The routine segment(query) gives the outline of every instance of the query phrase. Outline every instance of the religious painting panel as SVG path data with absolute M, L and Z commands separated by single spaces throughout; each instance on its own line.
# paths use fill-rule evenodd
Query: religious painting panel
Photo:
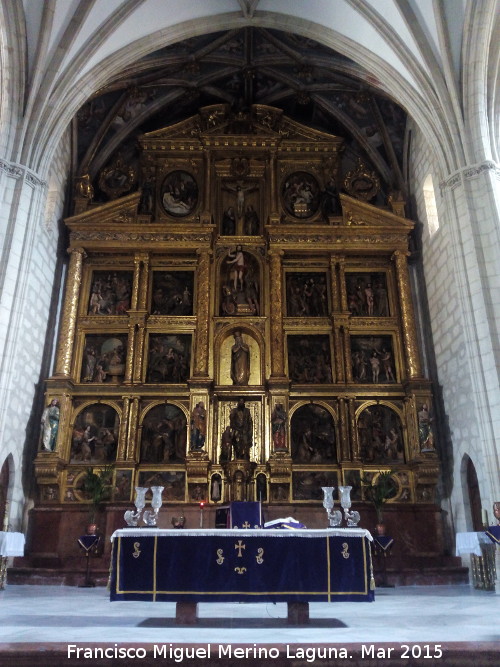
M 176 218 L 183 218 L 193 213 L 197 206 L 198 202 L 198 184 L 191 174 L 182 170 L 177 170 L 168 174 L 162 184 L 160 194 L 160 199 L 165 213 Z
M 359 317 L 387 317 L 391 316 L 387 283 L 387 276 L 385 272 L 381 271 L 379 272 L 346 272 L 346 290 L 347 294 L 348 308 L 352 316 Z
M 170 502 L 184 502 L 185 498 L 186 476 L 185 472 L 176 470 L 172 471 L 140 470 L 139 476 L 138 486 L 142 487 L 163 486 L 162 498 L 163 503 Z
M 143 420 L 140 450 L 140 463 L 185 463 L 187 440 L 187 419 L 182 409 L 175 405 L 167 404 L 158 405 L 149 410 Z
M 285 483 L 270 483 L 270 496 L 271 502 L 276 503 L 284 502 L 286 503 L 290 502 L 290 491 L 289 484 Z
M 115 469 L 115 478 L 112 496 L 113 501 L 128 501 L 131 499 L 132 481 L 132 477 L 133 471 L 129 469 Z
M 323 499 L 322 487 L 338 487 L 338 475 L 337 471 L 321 471 L 307 470 L 305 471 L 293 471 L 292 478 L 292 492 L 294 501 L 319 501 Z
M 151 383 L 180 384 L 186 382 L 190 376 L 191 356 L 191 348 L 192 338 L 190 334 L 150 334 L 149 339 L 148 361 L 146 377 L 146 382 Z
M 119 429 L 119 417 L 115 409 L 108 405 L 100 403 L 88 406 L 78 413 L 74 423 L 71 442 L 70 463 L 109 463 L 115 461 L 116 457 Z
M 205 483 L 188 483 L 188 495 L 189 501 L 199 503 L 203 502 L 206 503 L 208 499 L 207 484 Z M 203 511 L 201 507 L 199 511 Z
M 300 406 L 293 414 L 291 420 L 292 459 L 294 464 L 335 464 L 337 460 L 335 424 L 331 413 L 323 407 L 313 403 Z
M 261 232 L 260 195 L 259 196 L 260 186 L 258 181 L 239 179 L 235 181 L 225 179 L 221 184 L 220 200 L 222 213 L 219 228 L 221 236 L 259 236 Z
M 327 274 L 324 272 L 287 272 L 286 277 L 286 301 L 287 305 L 286 314 L 290 317 L 325 317 L 329 314 L 330 310 L 327 282 Z
M 288 359 L 288 367 L 289 377 L 292 383 L 301 384 L 327 384 L 332 383 L 333 379 L 331 358 L 330 337 L 326 335 L 287 335 Z
M 230 317 L 238 315 L 248 316 L 261 314 L 260 304 L 261 300 L 260 277 L 260 269 L 258 261 L 252 254 L 243 250 L 242 245 L 238 245 L 229 251 L 221 264 L 220 275 L 220 284 L 221 288 L 220 297 L 220 315 Z
M 357 428 L 361 459 L 364 463 L 383 464 L 388 464 L 400 462 L 404 462 L 404 447 L 403 432 L 401 420 L 397 413 L 388 406 L 377 404 L 366 407 L 359 415 L 357 421 Z
M 154 270 L 152 278 L 151 299 L 150 313 L 154 315 L 181 316 L 186 316 L 193 315 L 194 275 L 194 271 L 158 271 Z
M 80 377 L 80 382 L 91 383 L 118 383 L 122 382 L 124 377 L 128 336 L 121 334 L 108 334 L 104 335 L 94 334 L 87 334 L 85 339 Z
M 361 336 L 356 335 L 350 337 L 352 369 L 352 374 L 354 382 L 363 383 L 395 383 L 397 379 L 396 369 L 394 360 L 393 341 L 391 335 Z
M 313 216 L 318 210 L 320 205 L 321 193 L 319 184 L 314 176 L 304 171 L 297 171 L 287 176 L 284 181 L 282 186 L 281 193 L 283 205 L 287 213 L 298 219 L 309 218 Z
M 92 273 L 90 294 L 87 314 L 98 316 L 121 315 L 126 315 L 131 305 L 131 298 L 133 278 L 133 271 L 105 271 L 99 270 Z
M 351 490 L 350 495 L 352 501 L 357 501 L 362 499 L 362 494 L 361 473 L 359 469 L 344 469 L 343 472 L 344 482 L 344 486 L 352 486 Z

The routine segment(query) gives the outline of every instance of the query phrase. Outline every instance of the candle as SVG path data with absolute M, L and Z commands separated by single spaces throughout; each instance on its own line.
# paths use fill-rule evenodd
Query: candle
M 200 528 L 203 528 L 203 514 L 204 502 L 200 502 L 199 506 L 200 508 Z
M 486 509 L 482 509 L 482 522 L 483 526 L 487 526 L 489 525 L 488 520 L 488 516 L 487 511 Z

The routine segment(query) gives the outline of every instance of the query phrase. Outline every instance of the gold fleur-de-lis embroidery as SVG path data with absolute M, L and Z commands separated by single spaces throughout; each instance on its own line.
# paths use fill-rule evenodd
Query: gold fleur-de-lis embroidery
M 243 575 L 247 570 L 247 568 L 245 567 L 235 567 L 234 569 L 238 574 Z
M 264 562 L 263 559 L 264 549 L 262 548 L 258 548 L 257 552 L 256 559 L 257 564 L 261 564 Z
M 348 549 L 349 547 L 347 543 L 342 543 L 343 551 L 341 552 L 344 559 L 348 559 L 350 556 L 349 552 L 348 554 Z
M 218 565 L 222 565 L 224 561 L 223 551 L 222 549 L 218 549 L 217 552 L 216 551 L 218 557 L 216 561 Z
M 135 542 L 133 546 L 134 546 L 134 551 L 132 555 L 136 559 L 140 557 L 141 551 L 139 547 L 140 547 L 140 543 L 139 542 Z

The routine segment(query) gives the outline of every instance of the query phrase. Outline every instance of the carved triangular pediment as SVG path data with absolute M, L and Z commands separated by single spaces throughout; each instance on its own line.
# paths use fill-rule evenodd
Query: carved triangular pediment
M 367 226 L 386 230 L 397 231 L 407 234 L 414 228 L 414 222 L 408 219 L 363 201 L 356 199 L 344 194 L 340 194 L 343 216 L 343 225 L 352 227 Z
M 66 225 L 72 230 L 82 227 L 101 227 L 111 224 L 130 224 L 135 223 L 137 216 L 137 209 L 141 194 L 139 191 L 103 204 L 97 205 L 93 205 L 83 212 L 65 219 Z
M 206 143 L 212 144 L 216 140 L 223 142 L 229 136 L 257 136 L 268 139 L 273 139 L 278 146 L 281 142 L 299 142 L 316 143 L 327 142 L 331 145 L 336 143 L 340 146 L 343 140 L 327 133 L 307 127 L 296 122 L 284 115 L 282 110 L 267 105 L 254 105 L 247 111 L 233 111 L 228 104 L 219 104 L 201 108 L 198 114 L 186 120 L 150 133 L 145 134 L 140 141 L 145 148 L 153 147 L 168 141 L 173 143 L 200 142 L 200 147 Z

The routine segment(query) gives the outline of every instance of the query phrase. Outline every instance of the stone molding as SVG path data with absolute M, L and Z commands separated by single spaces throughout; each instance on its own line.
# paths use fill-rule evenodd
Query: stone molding
M 452 190 L 459 186 L 464 180 L 470 180 L 482 174 L 482 173 L 491 171 L 496 178 L 500 179 L 500 166 L 492 161 L 488 160 L 474 165 L 464 167 L 450 175 L 448 178 L 440 182 L 440 187 L 442 191 L 448 189 Z
M 41 179 L 32 171 L 26 167 L 15 163 L 11 163 L 5 160 L 0 160 L 0 172 L 4 173 L 8 176 L 15 179 L 20 179 L 24 177 L 25 182 L 34 188 L 38 187 L 40 188 L 44 188 L 48 187 L 47 182 Z

